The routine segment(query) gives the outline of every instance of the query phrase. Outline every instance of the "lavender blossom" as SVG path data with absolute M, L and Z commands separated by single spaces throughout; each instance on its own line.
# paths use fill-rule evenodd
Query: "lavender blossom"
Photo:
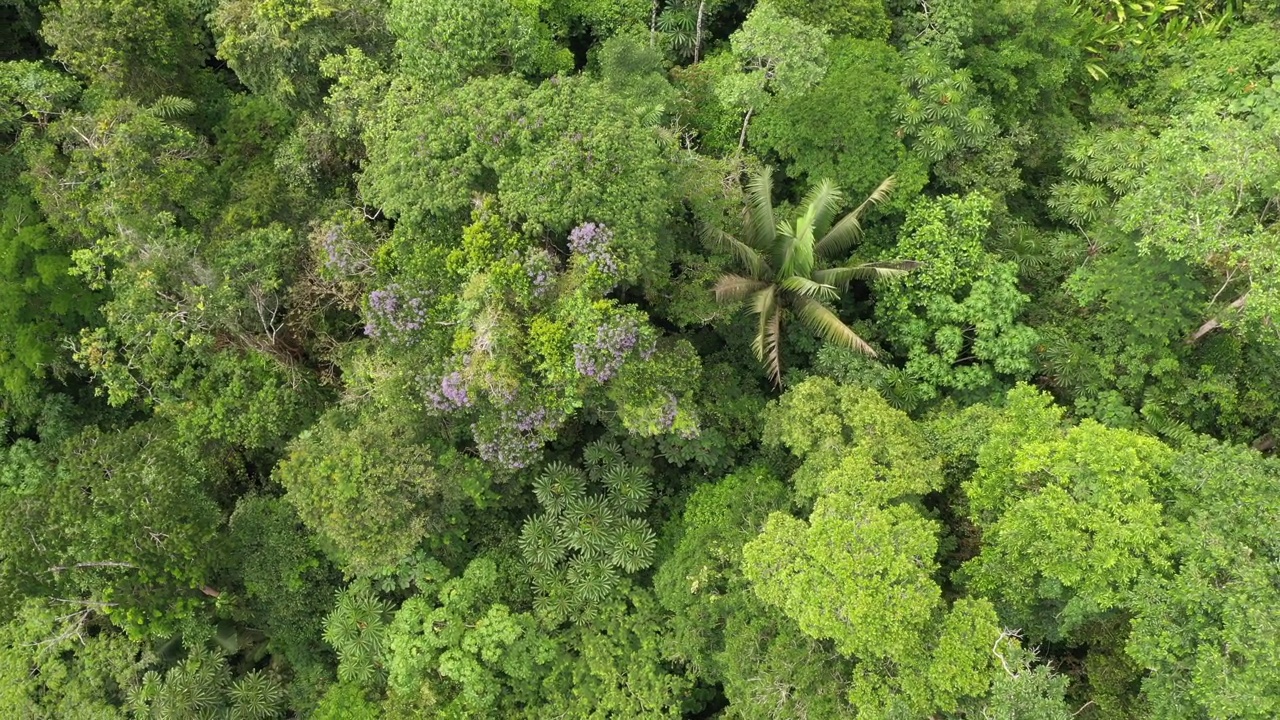
M 396 284 L 371 292 L 368 298 L 369 314 L 364 333 L 369 337 L 378 338 L 385 337 L 393 341 L 410 342 L 413 334 L 423 328 L 427 320 L 427 310 L 421 297 L 406 295 Z
M 619 271 L 617 260 L 610 248 L 614 235 L 612 231 L 602 224 L 588 222 L 575 227 L 570 233 L 568 240 L 570 249 L 573 253 L 582 257 L 585 262 L 594 266 L 607 276 L 616 277 Z
M 326 231 L 320 241 L 321 247 L 325 255 L 324 264 L 329 271 L 339 275 L 353 275 L 362 274 L 369 270 L 369 264 L 367 258 L 357 257 L 354 250 L 343 234 L 341 225 L 333 225 Z
M 630 318 L 620 318 L 613 324 L 606 323 L 597 328 L 595 341 L 590 343 L 582 342 L 574 344 L 575 369 L 581 374 L 589 377 L 602 384 L 612 379 L 621 368 L 627 354 L 636 348 L 640 340 L 639 326 L 635 320 Z
M 544 406 L 532 407 L 508 407 L 501 410 L 497 422 L 473 423 L 472 428 L 480 458 L 512 470 L 519 470 L 537 462 L 543 445 L 564 419 Z
M 525 271 L 530 279 L 533 289 L 533 296 L 539 298 L 543 297 L 553 289 L 556 272 L 554 261 L 547 252 L 538 252 L 527 258 L 524 265 Z
M 438 389 L 428 389 L 425 394 L 428 401 L 436 410 L 445 411 L 451 411 L 472 406 L 473 400 L 469 393 L 467 380 L 460 371 L 455 371 L 445 375 L 439 380 Z

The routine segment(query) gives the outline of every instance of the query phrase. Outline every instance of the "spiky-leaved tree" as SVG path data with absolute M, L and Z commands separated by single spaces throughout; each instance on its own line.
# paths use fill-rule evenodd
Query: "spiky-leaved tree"
M 870 280 L 904 274 L 918 265 L 915 261 L 901 260 L 838 265 L 861 235 L 860 219 L 870 207 L 885 201 L 895 184 L 893 176 L 886 178 L 861 204 L 832 224 L 845 198 L 837 186 L 827 179 L 814 186 L 804 199 L 797 220 L 776 221 L 772 198 L 772 168 L 766 167 L 751 176 L 747 185 L 748 195 L 742 240 L 714 226 L 703 227 L 707 241 L 730 250 L 746 274 L 726 273 L 715 285 L 716 298 L 721 302 L 749 301 L 749 311 L 759 317 L 753 349 L 774 383 L 780 387 L 782 371 L 780 345 L 784 320 L 791 315 L 826 340 L 873 357 L 877 352 L 839 318 L 828 303 L 836 300 L 854 278 Z
M 519 541 L 537 593 L 535 607 L 542 616 L 554 623 L 589 614 L 613 593 L 624 576 L 650 566 L 657 538 L 641 515 L 651 501 L 652 485 L 648 470 L 625 462 L 621 449 L 615 443 L 596 441 L 584 450 L 585 471 L 562 463 L 550 463 L 534 484 L 534 494 L 545 511 L 526 520 Z

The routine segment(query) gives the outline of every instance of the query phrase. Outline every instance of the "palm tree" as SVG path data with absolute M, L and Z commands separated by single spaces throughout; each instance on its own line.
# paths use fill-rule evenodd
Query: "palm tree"
M 803 201 L 802 212 L 795 222 L 775 221 L 772 200 L 772 168 L 766 166 L 747 181 L 748 196 L 742 241 L 713 226 L 704 226 L 703 232 L 708 241 L 730 250 L 746 274 L 726 273 L 715 284 L 716 300 L 727 303 L 748 300 L 749 311 L 758 316 L 758 326 L 752 349 L 776 386 L 781 386 L 780 342 L 784 317 L 790 314 L 825 340 L 874 357 L 877 353 L 837 316 L 828 303 L 837 300 L 853 279 L 875 279 L 902 275 L 919 265 L 914 261 L 894 261 L 836 265 L 861 235 L 860 219 L 871 206 L 884 202 L 896 183 L 892 176 L 885 179 L 861 204 L 832 225 L 844 198 L 836 184 L 825 179 L 812 188 Z

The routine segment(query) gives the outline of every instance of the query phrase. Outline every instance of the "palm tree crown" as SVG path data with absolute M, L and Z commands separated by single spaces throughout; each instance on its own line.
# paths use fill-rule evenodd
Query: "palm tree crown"
M 781 387 L 780 341 L 785 312 L 790 310 L 802 323 L 827 341 L 873 356 L 877 354 L 829 306 L 854 279 L 875 279 L 904 274 L 918 265 L 913 260 L 837 265 L 861 235 L 860 219 L 871 206 L 884 202 L 896 183 L 892 176 L 885 179 L 861 204 L 832 224 L 845 198 L 832 180 L 821 180 L 804 198 L 800 215 L 795 221 L 775 221 L 772 199 L 772 168 L 766 167 L 748 179 L 744 229 L 741 241 L 716 227 L 704 226 L 704 234 L 710 242 L 730 250 L 746 274 L 726 273 L 715 284 L 716 299 L 722 302 L 749 301 L 748 310 L 759 317 L 753 349 L 773 382 Z

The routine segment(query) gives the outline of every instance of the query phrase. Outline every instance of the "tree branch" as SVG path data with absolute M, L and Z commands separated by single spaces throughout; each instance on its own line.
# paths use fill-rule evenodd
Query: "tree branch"
M 744 118 L 740 133 L 738 151 L 740 152 L 744 149 L 748 125 L 753 112 L 753 108 L 748 108 Z
M 999 660 L 1005 672 L 1012 678 L 1016 678 L 1017 674 L 1012 671 L 1009 667 L 1004 656 L 998 650 L 1000 643 L 1008 639 L 1020 638 L 1020 630 L 1004 630 L 996 640 L 992 648 L 992 652 Z
M 126 562 L 99 561 L 97 562 L 86 562 L 63 566 L 53 566 L 47 569 L 47 572 L 54 574 L 71 569 L 98 568 L 123 568 L 136 569 L 136 565 Z
M 1199 340 L 1205 335 L 1221 327 L 1221 322 L 1216 318 L 1210 318 L 1199 327 L 1187 340 L 1187 344 L 1193 344 Z M 1228 307 L 1232 309 L 1239 310 L 1245 305 L 1247 299 L 1248 293 L 1246 293 L 1230 304 Z

